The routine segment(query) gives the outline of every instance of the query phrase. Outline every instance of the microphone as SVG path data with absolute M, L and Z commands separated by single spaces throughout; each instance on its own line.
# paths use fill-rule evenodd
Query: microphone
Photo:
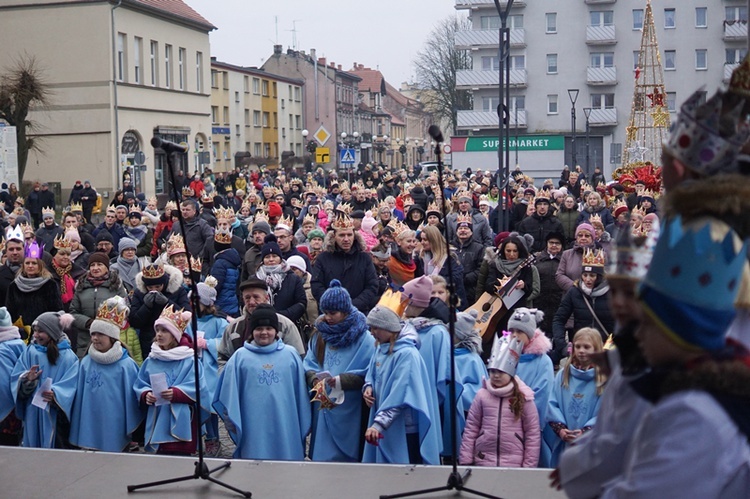
M 433 124 L 428 129 L 428 133 L 432 138 L 435 142 L 439 143 L 444 142 L 444 138 L 442 133 L 439 127 L 438 126 Z
M 150 142 L 154 148 L 160 148 L 166 152 L 167 154 L 171 154 L 176 152 L 180 153 L 184 153 L 188 152 L 188 147 L 186 144 L 185 146 L 169 141 L 161 139 L 157 137 L 153 137 Z

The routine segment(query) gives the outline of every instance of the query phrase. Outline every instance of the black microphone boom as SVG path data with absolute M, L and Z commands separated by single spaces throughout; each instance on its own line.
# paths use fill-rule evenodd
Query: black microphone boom
M 188 146 L 175 143 L 170 141 L 164 140 L 158 137 L 153 137 L 150 142 L 154 148 L 160 148 L 166 152 L 167 154 L 171 154 L 176 152 L 181 153 L 186 153 L 188 150 Z
M 444 142 L 444 138 L 442 133 L 440 129 L 437 125 L 431 125 L 428 129 L 428 133 L 432 138 L 435 142 L 440 143 Z

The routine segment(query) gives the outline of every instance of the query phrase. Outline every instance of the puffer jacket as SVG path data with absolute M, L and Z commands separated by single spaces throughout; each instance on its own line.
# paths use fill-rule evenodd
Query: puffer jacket
M 110 279 L 101 286 L 95 287 L 88 279 L 88 271 L 79 278 L 76 284 L 74 296 L 70 306 L 70 312 L 74 318 L 73 327 L 76 331 L 79 349 L 89 344 L 89 328 L 95 317 L 101 303 L 114 296 L 127 297 L 127 292 L 116 270 L 110 269 Z
M 486 379 L 482 381 L 483 386 L 478 392 L 469 412 L 459 455 L 459 462 L 464 465 L 535 468 L 539 460 L 541 441 L 541 433 L 539 429 L 539 418 L 534 402 L 534 393 L 519 377 L 514 378 L 526 399 L 521 416 L 517 418 L 513 413 L 510 406 L 510 398 L 500 395 L 509 391 L 507 386 L 499 389 L 493 388 Z
M 577 221 L 580 214 L 576 206 L 575 208 L 569 210 L 563 206 L 556 214 L 557 219 L 561 222 L 566 240 L 564 243 L 564 248 L 569 248 L 575 240 L 575 230 L 577 226 Z
M 217 296 L 216 303 L 220 310 L 233 317 L 237 317 L 239 313 L 239 303 L 237 293 L 238 285 L 240 277 L 240 269 L 241 260 L 237 251 L 233 248 L 229 248 L 220 252 L 215 255 L 215 261 L 210 270 L 210 274 L 217 279 L 218 283 L 216 287 Z

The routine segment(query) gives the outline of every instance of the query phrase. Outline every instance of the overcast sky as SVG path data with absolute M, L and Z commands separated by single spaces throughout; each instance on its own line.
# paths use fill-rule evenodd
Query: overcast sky
M 295 35 L 292 31 L 296 24 L 296 48 L 307 52 L 314 47 L 319 57 L 324 57 L 349 70 L 355 62 L 373 68 L 379 68 L 388 82 L 399 88 L 402 81 L 413 81 L 414 72 L 412 62 L 437 22 L 449 16 L 456 15 L 455 0 L 378 0 L 374 1 L 354 0 L 183 0 L 218 28 L 210 34 L 211 55 L 223 62 L 245 66 L 260 66 L 273 53 L 273 44 L 281 44 L 284 50 L 293 47 Z

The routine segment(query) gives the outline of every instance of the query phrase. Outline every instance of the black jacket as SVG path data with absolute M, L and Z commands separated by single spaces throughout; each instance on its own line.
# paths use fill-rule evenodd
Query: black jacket
M 530 234 L 534 239 L 530 252 L 538 252 L 546 249 L 546 238 L 548 234 L 555 232 L 563 234 L 563 225 L 557 218 L 548 213 L 543 217 L 536 213 L 521 220 L 517 226 L 517 231 L 522 234 Z
M 303 316 L 307 308 L 307 300 L 303 282 L 293 271 L 289 270 L 286 275 L 279 290 L 274 294 L 272 293 L 273 306 L 277 313 L 286 317 L 294 322 Z
M 537 325 L 548 337 L 552 338 L 552 320 L 560 305 L 563 294 L 562 290 L 555 281 L 555 274 L 560 263 L 561 253 L 554 258 L 550 257 L 549 253 L 545 250 L 536 254 L 535 266 L 538 272 L 540 281 L 540 294 L 534 301 L 534 306 L 545 313 L 542 322 Z
M 456 238 L 453 243 L 456 248 L 456 254 L 460 261 L 463 268 L 463 281 L 466 294 L 469 302 L 464 305 L 465 308 L 473 304 L 476 293 L 476 288 L 479 272 L 485 252 L 485 247 L 481 244 L 471 239 L 464 245 Z
M 31 325 L 38 316 L 45 312 L 55 312 L 63 309 L 59 286 L 54 280 L 50 279 L 41 286 L 38 290 L 28 293 L 21 292 L 14 281 L 9 285 L 5 304 L 11 316 L 12 323 L 22 316 L 24 325 Z

